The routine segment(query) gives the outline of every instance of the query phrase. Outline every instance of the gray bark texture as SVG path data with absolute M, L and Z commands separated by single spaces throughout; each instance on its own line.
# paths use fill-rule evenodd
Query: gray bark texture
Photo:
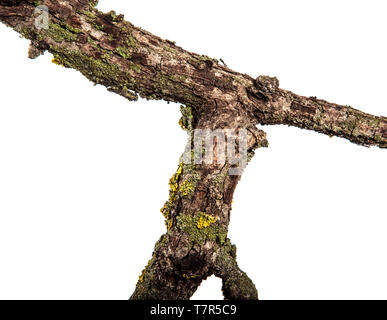
M 368 114 L 347 106 L 339 105 L 312 97 L 304 97 L 280 88 L 277 78 L 265 76 L 254 78 L 230 69 L 215 59 L 184 50 L 171 41 L 162 39 L 125 21 L 123 16 L 114 12 L 102 13 L 95 8 L 96 1 L 80 0 L 67 1 L 51 0 L 36 1 L 20 0 L 0 0 L 0 21 L 31 41 L 29 53 L 29 58 L 35 58 L 45 51 L 52 53 L 56 64 L 77 70 L 95 84 L 100 84 L 130 100 L 136 100 L 140 97 L 153 100 L 163 100 L 182 104 L 181 126 L 192 139 L 194 129 L 231 129 L 238 133 L 242 128 L 247 130 L 247 149 L 250 160 L 257 148 L 269 146 L 264 131 L 257 129 L 257 125 L 283 124 L 316 131 L 332 136 L 342 137 L 354 143 L 365 146 L 387 147 L 387 118 Z M 151 259 L 141 275 L 131 299 L 189 299 L 203 280 L 213 274 L 222 279 L 225 299 L 258 299 L 257 291 L 252 281 L 238 266 L 236 259 L 236 248 L 227 237 L 233 194 L 240 177 L 229 175 L 230 164 L 219 165 L 215 160 L 211 163 L 187 164 L 180 161 L 176 172 L 170 180 L 170 197 L 161 210 L 166 219 L 167 230 L 157 243 Z M 36 28 L 36 7 L 40 5 L 47 6 L 49 14 L 48 29 Z

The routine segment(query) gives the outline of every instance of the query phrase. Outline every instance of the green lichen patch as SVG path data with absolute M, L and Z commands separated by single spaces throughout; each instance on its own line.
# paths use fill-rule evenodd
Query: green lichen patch
M 191 86 L 184 83 L 187 77 L 183 76 L 177 76 L 173 74 L 167 74 L 160 72 L 154 77 L 154 85 L 153 90 L 155 93 L 156 97 L 160 97 L 167 101 L 183 103 L 187 105 L 200 105 L 202 102 L 201 98 L 195 95 Z M 180 98 L 176 98 L 176 94 L 177 92 Z
M 163 234 L 165 235 L 162 235 L 155 245 L 155 250 L 154 250 L 155 252 L 159 250 L 161 248 L 167 245 L 169 240 L 169 235 L 167 234 Z
M 100 0 L 89 0 L 89 5 L 92 7 L 96 7 L 99 1 Z
M 178 191 L 181 196 L 187 198 L 191 199 L 195 191 L 197 185 L 200 179 L 200 175 L 195 171 L 188 172 L 184 171 L 186 174 L 187 172 L 185 179 L 180 183 Z M 183 164 L 183 168 L 187 167 Z
M 163 49 L 171 53 L 175 54 L 179 54 L 179 51 L 169 46 L 164 46 Z
M 179 121 L 179 124 L 182 128 L 183 129 L 189 132 L 192 132 L 193 128 L 193 117 L 194 119 L 192 107 L 186 106 L 181 106 L 180 109 L 182 116 Z
M 224 184 L 226 179 L 229 175 L 229 166 L 225 166 L 222 170 L 221 172 L 214 176 L 211 180 L 211 184 L 221 191 L 224 191 Z
M 117 17 L 117 15 L 115 11 L 113 10 L 111 10 L 111 11 L 107 13 L 111 16 L 112 20 L 112 21 L 116 21 Z
M 104 30 L 105 26 L 100 24 L 94 23 L 93 26 L 94 26 L 96 30 L 100 31 Z
M 221 226 L 215 222 L 211 223 L 200 229 L 198 226 L 198 222 L 199 222 L 203 213 L 198 213 L 194 215 L 181 214 L 176 218 L 177 222 L 177 227 L 181 230 L 189 235 L 191 241 L 198 244 L 203 244 L 207 241 L 212 241 L 216 242 L 221 245 L 225 243 L 227 235 L 227 229 Z
M 95 12 L 87 10 L 82 11 L 80 12 L 85 15 L 88 19 L 89 20 L 95 20 L 97 17 L 95 13 Z
M 126 44 L 129 46 L 127 47 L 136 48 L 138 47 L 138 43 L 137 42 L 134 38 L 133 36 L 129 35 L 126 41 Z
M 222 277 L 223 281 L 223 285 L 222 289 L 225 296 L 229 299 L 234 299 L 236 300 L 241 299 L 248 300 L 252 299 L 254 300 L 258 299 L 258 294 L 254 284 L 251 280 L 238 266 L 236 260 L 236 247 L 228 240 L 220 249 L 217 255 L 215 262 L 215 272 Z
M 219 61 L 217 59 L 213 58 L 210 57 L 205 55 L 202 55 L 197 57 L 199 59 L 197 60 L 203 61 L 205 62 L 210 61 L 214 63 L 219 63 Z
M 78 34 L 82 33 L 82 30 L 77 28 L 75 28 L 67 24 L 65 26 L 66 29 L 74 33 Z
M 65 41 L 72 42 L 76 41 L 78 38 L 77 34 L 72 32 L 65 27 L 67 26 L 62 26 L 58 24 L 54 23 L 50 23 L 52 24 L 49 24 L 49 29 L 46 31 L 48 36 L 57 42 L 61 42 Z
M 133 63 L 130 63 L 130 64 L 129 68 L 134 71 L 138 73 L 142 72 L 141 71 L 141 66 L 137 64 Z
M 70 50 L 57 47 L 51 47 L 50 50 L 54 55 L 55 58 L 62 62 L 64 66 L 78 70 L 91 81 L 96 84 L 101 84 L 107 87 L 108 90 L 122 95 L 130 100 L 137 100 L 137 94 L 133 93 L 135 85 L 135 80 L 130 74 L 121 71 L 119 67 L 105 59 L 98 59 L 77 50 Z
M 136 41 L 133 37 L 129 35 L 125 43 L 124 44 L 119 46 L 115 49 L 115 53 L 116 53 L 125 59 L 129 60 L 132 58 L 132 54 L 134 50 L 138 47 L 138 45 Z M 138 65 L 133 63 L 133 65 L 131 67 L 136 70 L 141 70 L 141 67 Z
M 132 54 L 130 49 L 123 47 L 117 47 L 115 50 L 115 52 L 119 54 L 119 55 L 125 59 L 131 59 L 131 54 Z

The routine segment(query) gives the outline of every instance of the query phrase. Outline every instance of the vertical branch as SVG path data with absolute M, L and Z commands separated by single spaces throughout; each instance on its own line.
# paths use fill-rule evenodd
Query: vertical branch
M 161 211 L 166 219 L 167 233 L 163 235 L 156 245 L 151 259 L 141 275 L 131 299 L 189 299 L 194 293 L 202 281 L 213 274 L 223 279 L 223 292 L 226 299 L 257 299 L 257 291 L 253 283 L 244 272 L 239 269 L 236 261 L 235 248 L 227 237 L 233 195 L 240 176 L 230 175 L 231 169 L 239 164 L 225 161 L 225 156 L 218 153 L 219 149 L 225 151 L 225 148 L 219 146 L 223 142 L 221 131 L 217 127 L 225 117 L 224 113 L 217 118 L 212 117 L 211 122 L 204 118 L 198 120 L 194 110 L 187 108 L 182 108 L 183 116 L 180 123 L 190 136 L 190 143 L 194 144 L 198 139 L 194 137 L 196 128 L 201 128 L 200 133 L 204 132 L 208 135 L 202 138 L 208 142 L 207 137 L 214 138 L 214 145 L 207 144 L 197 146 L 194 151 L 189 151 L 189 156 L 185 153 L 183 159 L 199 160 L 194 154 L 199 151 L 201 160 L 199 164 L 180 162 L 177 171 L 170 180 L 170 196 Z M 247 131 L 245 142 L 241 140 L 242 135 L 237 135 L 236 142 L 238 147 L 236 152 L 240 159 L 239 149 L 248 152 L 245 156 L 251 159 L 256 148 L 267 146 L 266 134 L 254 127 L 250 127 Z M 203 157 L 204 155 L 210 155 L 211 161 Z M 210 123 L 212 127 L 205 127 Z M 245 149 L 241 146 L 246 143 Z
M 236 247 L 228 240 L 227 244 L 222 247 L 217 256 L 215 262 L 215 270 L 214 274 L 218 277 L 222 279 L 222 289 L 225 299 L 230 300 L 258 300 L 258 292 L 252 280 L 238 266 L 236 259 Z

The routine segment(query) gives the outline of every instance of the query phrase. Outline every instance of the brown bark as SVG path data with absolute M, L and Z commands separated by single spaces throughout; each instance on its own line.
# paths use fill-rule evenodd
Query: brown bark
M 78 70 L 92 82 L 106 86 L 109 90 L 135 101 L 139 96 L 148 99 L 161 99 L 186 105 L 181 123 L 191 137 L 194 129 L 219 129 L 248 130 L 248 148 L 250 159 L 257 147 L 267 147 L 265 132 L 257 129 L 255 125 L 285 124 L 316 131 L 332 136 L 338 136 L 360 145 L 387 148 L 387 118 L 364 113 L 348 106 L 341 106 L 311 97 L 304 97 L 279 88 L 279 81 L 275 78 L 261 76 L 256 79 L 229 69 L 214 59 L 186 51 L 168 40 L 164 40 L 131 24 L 113 12 L 103 13 L 94 8 L 95 1 L 79 0 L 69 1 L 47 0 L 38 2 L 26 0 L 11 1 L 0 0 L 0 20 L 31 41 L 29 57 L 34 58 L 47 50 L 53 54 L 55 63 Z M 180 164 L 176 173 L 171 179 L 170 198 L 162 210 L 167 222 L 167 232 L 156 245 L 152 258 L 140 278 L 131 299 L 188 299 L 205 278 L 213 274 L 223 279 L 223 292 L 227 299 L 258 299 L 254 284 L 239 268 L 236 262 L 236 251 L 227 236 L 233 193 L 240 177 L 227 175 L 231 164 L 220 165 L 215 162 L 211 164 Z M 35 9 L 37 5 L 46 5 L 49 11 L 49 29 L 38 29 L 35 25 Z

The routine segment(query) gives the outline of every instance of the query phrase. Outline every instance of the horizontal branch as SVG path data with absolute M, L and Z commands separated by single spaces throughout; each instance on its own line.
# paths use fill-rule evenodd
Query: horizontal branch
M 257 79 L 255 87 L 249 89 L 250 93 L 258 99 L 262 99 L 267 103 L 256 113 L 260 123 L 268 125 L 273 124 L 284 124 L 312 130 L 326 134 L 330 136 L 336 136 L 345 138 L 354 143 L 367 146 L 377 145 L 382 148 L 387 148 L 387 118 L 382 116 L 375 116 L 355 109 L 349 106 L 344 106 L 332 103 L 312 97 L 304 97 L 278 88 L 278 79 L 262 76 Z
M 303 97 L 279 88 L 277 79 L 264 76 L 254 79 L 247 75 L 233 71 L 214 59 L 187 51 L 177 46 L 171 41 L 162 39 L 127 22 L 114 12 L 102 13 L 93 7 L 96 1 L 80 0 L 67 1 L 51 0 L 38 1 L 24 0 L 13 1 L 7 0 L 0 0 L 0 20 L 31 41 L 29 55 L 32 59 L 47 50 L 55 56 L 54 63 L 77 70 L 94 83 L 100 84 L 130 100 L 137 100 L 138 96 L 148 99 L 160 99 L 179 103 L 192 107 L 198 114 L 218 112 L 225 109 L 232 110 L 237 117 L 224 119 L 224 127 L 238 121 L 240 127 L 255 124 L 285 124 L 316 131 L 332 136 L 344 137 L 354 143 L 367 146 L 375 145 L 387 149 L 387 118 L 370 115 L 347 106 L 342 106 L 314 98 Z M 45 5 L 48 9 L 49 15 L 48 28 L 37 28 L 36 23 L 39 14 L 36 10 L 36 5 Z

